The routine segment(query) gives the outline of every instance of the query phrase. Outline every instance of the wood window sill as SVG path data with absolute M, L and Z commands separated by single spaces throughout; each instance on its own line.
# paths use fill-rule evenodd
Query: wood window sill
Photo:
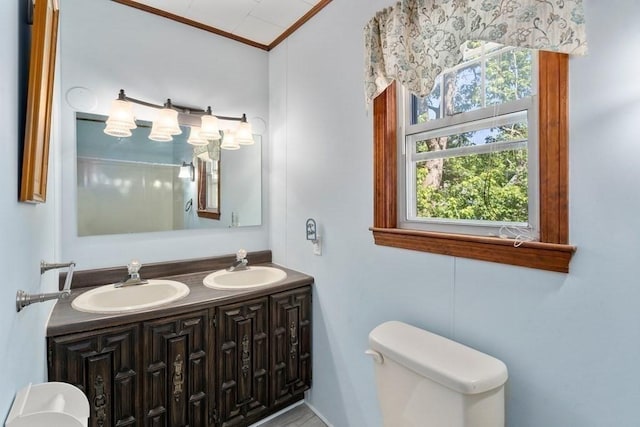
M 393 228 L 383 228 L 371 227 L 370 229 L 373 233 L 375 244 L 379 245 L 420 251 L 446 255 L 500 263 L 559 272 L 568 273 L 569 269 L 569 264 L 576 247 L 568 244 L 545 243 L 541 242 L 523 242 L 520 246 L 515 247 L 512 240 L 498 238 L 422 231 Z

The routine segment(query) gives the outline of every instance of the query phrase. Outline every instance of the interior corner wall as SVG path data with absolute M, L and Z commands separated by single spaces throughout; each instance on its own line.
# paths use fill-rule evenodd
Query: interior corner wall
M 507 425 L 514 427 L 567 426 L 596 427 L 606 426 L 629 427 L 638 425 L 637 408 L 640 401 L 640 316 L 637 271 L 640 237 L 636 221 L 640 206 L 637 185 L 640 180 L 640 143 L 637 126 L 640 109 L 639 56 L 634 54 L 640 44 L 640 30 L 635 17 L 640 16 L 640 3 L 629 0 L 606 2 L 584 0 L 590 54 L 570 60 L 570 242 L 578 247 L 568 275 L 374 245 L 369 229 L 373 221 L 372 164 L 372 111 L 365 106 L 363 84 L 363 28 L 367 21 L 392 1 L 332 1 L 322 11 L 270 53 L 271 204 L 271 240 L 276 262 L 315 276 L 313 347 L 314 351 L 314 383 L 307 401 L 336 427 L 381 426 L 381 418 L 376 397 L 372 362 L 364 355 L 369 331 L 380 323 L 395 318 L 457 340 L 503 360 L 509 369 L 506 397 Z M 305 240 L 305 219 L 316 218 L 322 239 L 322 256 L 313 255 L 311 243 Z
M 31 293 L 48 292 L 55 290 L 57 280 L 55 272 L 49 272 L 41 276 L 39 268 L 40 260 L 58 261 L 59 215 L 58 209 L 59 133 L 58 119 L 59 103 L 54 99 L 54 113 L 50 152 L 47 198 L 46 204 L 18 203 L 19 167 L 22 157 L 20 145 L 24 124 L 20 110 L 25 104 L 21 88 L 26 87 L 26 69 L 21 64 L 20 34 L 25 30 L 24 10 L 19 8 L 26 6 L 26 2 L 4 1 L 0 4 L 0 92 L 1 96 L 0 111 L 2 122 L 0 129 L 0 171 L 0 221 L 2 225 L 0 243 L 0 267 L 3 272 L 2 286 L 0 286 L 0 379 L 0 423 L 3 423 L 17 391 L 31 382 L 38 383 L 46 380 L 45 326 L 52 303 L 36 304 L 16 313 L 15 302 L 17 290 L 24 290 Z M 60 94 L 56 83 L 55 94 Z
M 246 114 L 250 121 L 256 117 L 268 123 L 268 56 L 267 52 L 202 30 L 111 1 L 97 0 L 65 0 L 61 5 L 60 29 L 61 89 L 62 93 L 61 128 L 63 143 L 62 168 L 62 252 L 64 257 L 76 259 L 79 270 L 126 264 L 131 258 L 138 258 L 142 263 L 202 257 L 233 253 L 241 247 L 249 251 L 269 249 L 269 213 L 266 209 L 267 180 L 263 179 L 262 226 L 231 228 L 202 228 L 164 232 L 77 237 L 75 187 L 75 112 L 78 107 L 86 112 L 107 115 L 112 101 L 123 88 L 129 96 L 162 105 L 168 97 L 176 104 L 205 108 L 210 105 L 217 114 L 232 116 Z M 136 118 L 151 120 L 155 111 L 135 105 Z M 268 134 L 262 136 L 263 177 L 267 166 Z M 69 102 L 68 94 L 74 87 L 82 96 Z M 230 215 L 222 205 L 223 215 Z

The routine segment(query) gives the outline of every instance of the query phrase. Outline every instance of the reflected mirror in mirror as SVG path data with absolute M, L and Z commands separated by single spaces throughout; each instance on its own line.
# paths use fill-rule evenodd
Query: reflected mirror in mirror
M 207 228 L 220 228 L 261 225 L 261 136 L 254 135 L 255 143 L 234 151 L 218 150 L 214 146 L 201 148 L 186 143 L 190 129 L 182 126 L 182 134 L 174 136 L 171 142 L 159 142 L 148 139 L 151 122 L 138 121 L 131 137 L 119 138 L 104 134 L 106 116 L 76 113 L 77 179 L 77 224 L 79 236 L 87 236 Z M 194 168 L 186 178 L 179 177 L 181 167 L 185 163 Z

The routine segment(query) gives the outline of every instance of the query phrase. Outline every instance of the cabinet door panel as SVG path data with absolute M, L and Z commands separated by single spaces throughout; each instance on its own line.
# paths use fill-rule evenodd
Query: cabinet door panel
M 167 318 L 143 324 L 144 347 L 143 352 L 145 375 L 143 386 L 143 403 L 145 418 L 145 425 L 152 426 L 180 427 L 185 426 L 208 426 L 207 387 L 207 367 L 206 360 L 208 313 L 203 311 L 182 316 Z
M 272 405 L 282 405 L 289 401 L 297 400 L 301 394 L 311 386 L 311 288 L 302 288 L 281 293 L 271 296 L 271 361 L 272 383 L 271 389 Z
M 216 386 L 218 397 L 218 415 L 222 426 L 246 425 L 252 420 L 257 420 L 268 408 L 268 315 L 268 298 L 262 298 L 245 302 L 218 307 L 216 316 L 218 320 L 217 334 L 218 376 Z
M 97 332 L 76 334 L 60 337 L 49 338 L 50 365 L 49 370 L 49 380 L 66 382 L 75 385 L 87 395 L 90 405 L 90 413 L 89 426 L 94 427 L 122 426 L 135 425 L 140 418 L 139 375 L 139 362 L 136 356 L 136 347 L 138 343 L 139 331 L 137 325 L 107 329 Z

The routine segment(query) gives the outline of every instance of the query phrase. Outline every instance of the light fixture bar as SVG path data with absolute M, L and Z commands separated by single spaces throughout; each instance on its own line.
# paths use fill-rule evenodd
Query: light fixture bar
M 219 141 L 222 137 L 219 127 L 218 120 L 239 122 L 237 128 L 233 133 L 229 130 L 225 131 L 225 136 L 219 147 L 225 149 L 239 149 L 241 145 L 250 145 L 254 143 L 251 124 L 247 122 L 246 113 L 239 117 L 214 115 L 210 106 L 203 110 L 174 104 L 171 99 L 167 99 L 163 106 L 127 96 L 124 89 L 120 89 L 117 99 L 113 101 L 104 132 L 109 135 L 122 138 L 132 136 L 131 130 L 136 128 L 132 104 L 136 104 L 159 110 L 157 115 L 153 122 L 149 139 L 160 142 L 168 142 L 173 140 L 173 136 L 183 133 L 181 126 L 190 126 L 188 142 L 195 146 L 204 146 L 215 141 Z
M 175 110 L 182 114 L 197 116 L 199 117 L 204 115 L 211 114 L 220 120 L 231 121 L 242 121 L 244 116 L 246 122 L 246 117 L 244 113 L 241 117 L 223 116 L 211 113 L 211 109 L 210 107 L 205 110 L 179 105 L 172 102 L 169 102 L 164 105 L 160 105 L 127 96 L 123 88 L 119 92 L 117 99 L 134 103 L 148 107 L 157 109 L 170 108 Z

